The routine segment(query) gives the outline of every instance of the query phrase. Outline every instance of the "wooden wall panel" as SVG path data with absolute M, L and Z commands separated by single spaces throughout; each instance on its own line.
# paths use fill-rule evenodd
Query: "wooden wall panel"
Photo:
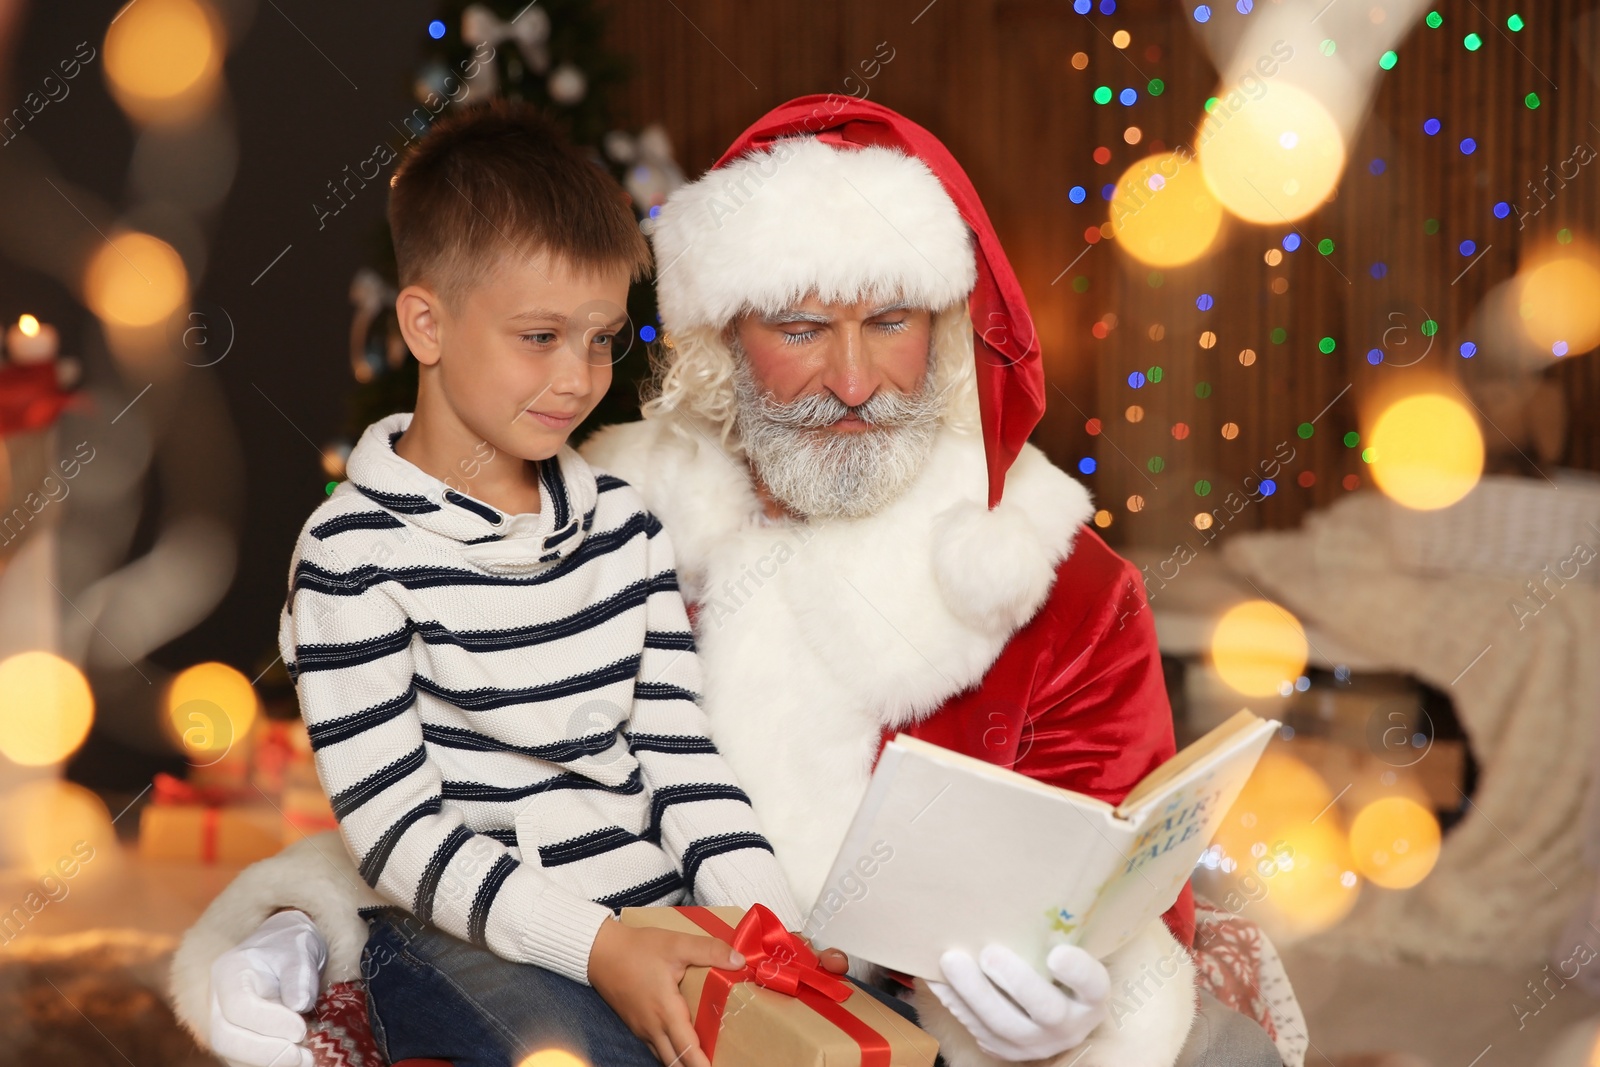
M 1164 272 L 1159 285 L 1109 240 L 1088 247 L 1084 232 L 1107 218 L 1099 188 L 1149 152 L 1193 142 L 1204 98 L 1216 90 L 1216 74 L 1181 4 L 1132 0 L 1111 17 L 1074 15 L 1068 0 L 769 0 L 608 0 L 612 43 L 633 58 L 637 73 L 619 101 L 627 123 L 665 122 L 686 171 L 697 175 L 761 111 L 802 92 L 848 91 L 845 79 L 885 41 L 895 56 L 870 83 L 871 98 L 895 107 L 939 134 L 964 164 L 990 213 L 1033 305 L 1051 378 L 1050 409 L 1034 439 L 1066 467 L 1092 455 L 1099 467 L 1087 480 L 1115 521 L 1107 533 L 1114 541 L 1162 544 L 1193 535 L 1192 518 L 1238 488 L 1261 461 L 1293 448 L 1277 494 L 1231 517 L 1228 530 L 1287 526 L 1343 495 L 1342 476 L 1366 477 L 1358 453 L 1339 440 L 1390 389 L 1426 377 L 1447 383 L 1464 370 L 1456 351 L 1484 294 L 1510 276 L 1528 248 L 1564 227 L 1589 236 L 1600 230 L 1600 168 L 1587 169 L 1523 230 L 1489 213 L 1494 201 L 1530 196 L 1521 183 L 1568 157 L 1580 141 L 1600 148 L 1595 73 L 1582 58 L 1600 56 L 1595 0 L 1487 0 L 1444 6 L 1445 28 L 1416 27 L 1399 46 L 1400 64 L 1382 75 L 1335 198 L 1297 225 L 1307 244 L 1273 268 L 1262 259 L 1288 229 L 1229 222 L 1209 255 L 1194 265 Z M 1600 470 L 1600 368 L 1588 355 L 1559 363 L 1547 373 L 1565 388 L 1573 421 L 1565 462 Z M 1094 106 L 1089 95 L 1098 83 L 1141 90 L 1136 107 Z M 1427 344 L 1420 327 L 1430 315 L 1441 327 L 1427 358 L 1400 368 Z M 1162 367 L 1162 382 L 1132 391 L 1127 374 Z M 1371 366 L 1365 355 L 1395 329 L 1387 365 Z M 1493 247 L 1474 264 L 1456 250 L 1464 237 Z M 1422 136 L 1419 123 L 1432 114 L 1446 123 L 1439 137 Z M 1520 34 L 1504 33 L 1505 18 L 1519 9 L 1529 24 Z M 1066 192 L 1076 183 L 1091 190 L 1086 204 L 1071 205 Z M 1487 39 L 1477 54 L 1460 46 L 1469 29 Z M 1118 50 L 1108 36 L 1118 28 L 1132 33 L 1131 47 Z M 1541 94 L 1541 110 L 1530 113 L 1520 101 L 1529 90 Z M 1470 134 L 1480 147 L 1468 158 L 1455 146 Z M 1101 340 L 1091 330 L 1109 314 L 1116 322 Z M 1166 82 L 1159 98 L 1144 93 L 1153 76 Z M 1336 242 L 1329 257 L 1311 247 L 1324 236 Z M 1209 313 L 1194 306 L 1201 291 L 1217 302 Z M 1097 145 L 1113 153 L 1105 166 L 1090 158 Z M 1070 66 L 1077 50 L 1090 56 L 1086 71 Z M 1140 144 L 1124 142 L 1130 123 L 1142 130 Z M 1316 348 L 1323 335 L 1337 339 L 1331 355 Z M 1097 438 L 1084 430 L 1089 417 L 1103 420 Z M 1315 419 L 1315 433 L 1302 440 L 1296 427 Z M 1126 408 L 1142 405 L 1143 421 L 1128 422 Z M 1258 354 L 1252 367 L 1237 359 L 1244 347 Z M 1218 337 L 1209 350 L 1198 343 L 1207 328 Z M 1146 504 L 1136 515 L 1126 503 L 1136 493 Z M 1194 493 L 1201 478 L 1213 486 L 1209 498 Z M 1230 441 L 1219 430 L 1230 421 L 1240 428 Z M 1385 160 L 1383 175 L 1368 172 L 1374 157 Z M 1429 217 L 1441 222 L 1437 235 L 1422 230 Z

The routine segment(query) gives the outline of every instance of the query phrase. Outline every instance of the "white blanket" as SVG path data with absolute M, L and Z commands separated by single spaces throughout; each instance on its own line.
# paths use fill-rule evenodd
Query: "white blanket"
M 1224 545 L 1225 560 L 1312 627 L 1405 670 L 1450 695 L 1482 772 L 1467 816 L 1446 836 L 1436 869 L 1418 887 L 1401 892 L 1365 886 L 1365 899 L 1349 919 L 1313 943 L 1326 950 L 1377 959 L 1407 957 L 1430 961 L 1536 962 L 1546 957 L 1568 917 L 1584 906 L 1594 887 L 1594 872 L 1584 862 L 1585 827 L 1600 711 L 1600 558 L 1577 564 L 1572 544 L 1523 574 L 1505 567 L 1423 573 L 1416 565 L 1414 542 L 1391 532 L 1418 522 L 1375 493 L 1358 493 L 1309 518 L 1301 530 L 1240 535 Z M 1600 550 L 1600 531 L 1588 529 L 1585 544 Z M 1542 582 L 1541 599 L 1531 597 L 1529 581 Z M 1577 578 L 1546 581 L 1560 570 Z

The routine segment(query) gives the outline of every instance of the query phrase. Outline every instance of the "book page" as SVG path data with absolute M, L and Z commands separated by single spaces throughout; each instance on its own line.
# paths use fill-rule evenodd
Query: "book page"
M 937 746 L 901 745 L 898 739 L 887 746 L 822 891 L 802 930 L 820 947 L 835 947 L 880 965 L 933 980 L 944 980 L 938 963 L 941 953 L 954 947 L 975 954 L 990 942 L 1006 945 L 1040 969 L 1049 948 L 1072 934 L 1131 844 L 1132 828 L 1113 819 L 1110 806 L 1046 786 L 1000 768 L 1000 775 L 978 774 Z
M 1119 813 L 1127 813 L 1145 803 L 1149 798 L 1163 790 L 1168 784 L 1224 746 L 1238 741 L 1264 721 L 1246 709 L 1242 709 L 1189 745 L 1144 778 L 1128 795 L 1118 807 Z
M 1141 785 L 1139 806 L 1118 808 L 914 738 L 899 736 L 886 746 L 820 896 L 802 931 L 820 947 L 835 947 L 888 968 L 940 981 L 939 956 L 953 947 L 976 955 L 986 944 L 1003 944 L 1041 970 L 1050 947 L 1074 942 L 1103 958 L 1171 906 L 1276 726 L 1244 711 L 1165 766 L 1179 765 L 1148 790 Z
M 1230 720 L 1224 727 L 1239 725 L 1247 729 L 1216 730 L 1218 744 L 1210 745 L 1180 774 L 1169 777 L 1165 790 L 1147 794 L 1131 823 L 1136 833 L 1119 869 L 1106 883 L 1084 923 L 1084 932 L 1079 944 L 1100 959 L 1129 941 L 1144 925 L 1170 908 L 1180 895 L 1197 862 L 1239 794 L 1278 724 L 1242 711 L 1249 721 Z M 1213 739 L 1210 734 L 1186 753 Z

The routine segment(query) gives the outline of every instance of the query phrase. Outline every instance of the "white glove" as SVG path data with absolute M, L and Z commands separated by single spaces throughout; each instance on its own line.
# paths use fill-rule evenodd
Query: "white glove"
M 1051 950 L 1046 964 L 1055 981 L 1041 975 L 1011 950 L 994 944 L 982 949 L 978 961 L 963 951 L 951 950 L 940 956 L 941 969 L 948 983 L 928 982 L 929 988 L 974 1038 L 982 1051 L 1009 1062 L 1052 1057 L 1082 1043 L 1106 1015 L 1110 978 L 1102 963 L 1077 946 L 1060 945 Z
M 209 1036 L 212 1050 L 226 1059 L 253 1067 L 314 1067 L 311 1051 L 297 1044 L 306 1037 L 307 1025 L 299 1013 L 312 1009 L 319 993 L 321 971 L 327 959 L 327 944 L 311 919 L 303 912 L 288 909 L 270 916 L 245 941 L 217 957 L 211 966 L 210 1025 Z

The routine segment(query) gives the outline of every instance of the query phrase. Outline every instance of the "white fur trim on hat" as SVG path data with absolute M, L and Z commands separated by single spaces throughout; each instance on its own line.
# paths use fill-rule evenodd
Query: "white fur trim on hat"
M 703 326 L 720 327 L 748 309 L 777 312 L 812 294 L 829 303 L 890 296 L 939 310 L 967 297 L 976 283 L 976 268 L 970 230 L 938 180 L 921 160 L 887 147 L 834 147 L 809 137 L 795 137 L 737 159 L 674 192 L 661 208 L 653 236 L 658 272 L 657 289 L 662 321 L 669 331 Z

